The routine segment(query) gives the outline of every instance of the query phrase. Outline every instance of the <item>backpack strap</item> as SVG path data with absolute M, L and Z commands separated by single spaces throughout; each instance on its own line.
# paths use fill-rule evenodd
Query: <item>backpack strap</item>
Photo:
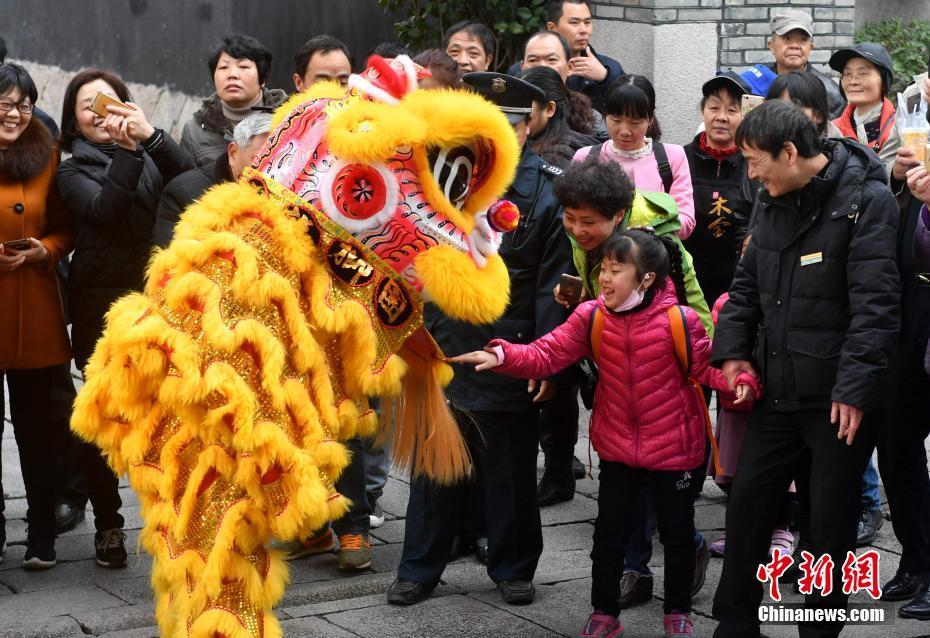
M 706 435 L 710 440 L 715 471 L 718 476 L 724 474 L 719 459 L 719 451 L 717 442 L 713 432 L 711 420 L 703 390 L 700 384 L 692 375 L 692 353 L 689 333 L 688 333 L 684 308 L 678 304 L 669 308 L 667 312 L 675 351 L 681 372 L 694 393 L 696 398 L 702 409 Z
M 687 379 L 690 379 L 692 370 L 691 359 L 691 346 L 686 324 L 686 317 L 683 308 L 679 305 L 671 306 L 667 311 L 676 355 L 682 375 Z
M 655 142 L 653 145 L 653 151 L 657 162 L 658 170 L 663 186 L 665 193 L 670 193 L 674 177 L 667 153 L 662 142 Z
M 600 155 L 605 143 L 602 142 L 592 147 L 589 153 L 585 159 L 590 159 L 592 156 L 599 159 Z
M 598 363 L 601 345 L 601 339 L 603 327 L 604 316 L 601 312 L 596 302 L 590 314 L 588 329 L 588 340 L 591 348 L 595 363 Z

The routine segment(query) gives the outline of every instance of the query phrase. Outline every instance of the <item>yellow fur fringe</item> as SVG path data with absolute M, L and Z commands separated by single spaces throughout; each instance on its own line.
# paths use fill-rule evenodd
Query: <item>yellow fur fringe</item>
M 71 427 L 84 438 L 100 446 L 117 472 L 127 472 L 140 495 L 145 521 L 140 543 L 156 557 L 152 580 L 158 598 L 157 615 L 163 636 L 197 636 L 200 627 L 218 626 L 227 636 L 249 635 L 244 628 L 265 625 L 272 636 L 278 625 L 269 611 L 283 592 L 287 571 L 280 558 L 261 545 L 269 536 L 284 540 L 304 536 L 345 512 L 348 503 L 332 486 L 349 459 L 339 441 L 374 431 L 377 421 L 365 396 L 398 393 L 408 364 L 393 354 L 379 370 L 374 364 L 377 343 L 367 314 L 354 302 L 321 304 L 331 281 L 301 223 L 287 216 L 276 202 L 242 183 L 217 186 L 185 213 L 171 247 L 157 254 L 150 267 L 146 295 L 132 295 L 116 302 L 107 316 L 107 328 L 87 368 L 87 382 L 76 401 Z M 236 583 L 242 608 L 230 616 L 223 586 Z M 331 367 L 325 349 L 340 351 L 343 366 Z M 263 574 L 256 571 L 255 562 L 268 566 Z M 460 463 L 451 472 L 465 472 Z

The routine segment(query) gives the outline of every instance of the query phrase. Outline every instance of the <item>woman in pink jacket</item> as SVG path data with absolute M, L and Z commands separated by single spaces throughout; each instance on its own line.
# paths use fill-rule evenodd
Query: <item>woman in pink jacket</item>
M 655 91 L 649 80 L 643 76 L 628 74 L 620 77 L 609 90 L 606 99 L 606 124 L 610 140 L 602 144 L 581 148 L 574 155 L 572 162 L 584 161 L 592 152 L 597 153 L 601 160 L 618 162 L 640 192 L 666 192 L 676 201 L 681 226 L 677 236 L 683 240 L 690 236 L 695 226 L 693 190 L 689 163 L 683 147 L 676 144 L 664 144 L 660 142 L 661 130 L 655 114 L 656 104 Z
M 491 369 L 515 377 L 546 378 L 584 357 L 593 357 L 592 342 L 599 343 L 597 358 L 600 378 L 596 391 L 590 432 L 591 440 L 600 460 L 600 489 L 592 555 L 592 613 L 581 634 L 583 638 L 621 637 L 624 627 L 618 622 L 620 586 L 626 542 L 639 518 L 632 493 L 645 490 L 656 510 L 661 541 L 665 548 L 665 636 L 677 637 L 692 636 L 690 613 L 694 560 L 694 510 L 691 480 L 704 461 L 706 423 L 703 401 L 681 370 L 675 350 L 669 311 L 681 302 L 683 291 L 677 245 L 646 230 L 634 229 L 613 236 L 604 244 L 599 299 L 580 304 L 565 324 L 527 346 L 494 339 L 484 350 L 455 357 L 454 362 L 476 364 L 476 371 Z M 709 367 L 710 342 L 696 312 L 680 305 L 691 350 L 692 376 L 703 384 L 726 390 L 727 385 L 719 371 Z M 744 375 L 737 379 L 738 400 L 750 399 L 758 385 L 754 378 Z M 591 325 L 596 319 L 600 329 L 594 330 Z

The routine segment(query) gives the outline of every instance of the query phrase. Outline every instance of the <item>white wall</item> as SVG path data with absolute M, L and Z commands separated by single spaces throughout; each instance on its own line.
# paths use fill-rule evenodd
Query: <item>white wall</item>
M 596 50 L 619 60 L 627 72 L 645 75 L 653 82 L 657 93 L 657 112 L 663 131 L 663 141 L 684 144 L 691 140 L 700 121 L 698 106 L 701 96 L 700 86 L 715 75 L 718 43 L 717 24 L 693 22 L 663 25 L 609 20 L 596 20 L 593 39 Z
M 716 23 L 683 23 L 657 26 L 654 43 L 655 57 L 654 85 L 657 93 L 657 113 L 663 129 L 663 140 L 672 143 L 685 144 L 691 141 L 700 122 L 699 103 L 702 96 L 701 85 L 716 75 L 717 46 L 718 42 L 717 27 Z

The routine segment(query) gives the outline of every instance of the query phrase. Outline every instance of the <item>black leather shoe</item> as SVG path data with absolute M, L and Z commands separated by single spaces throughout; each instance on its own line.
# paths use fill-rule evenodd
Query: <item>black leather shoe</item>
M 539 507 L 547 507 L 562 502 L 572 500 L 574 496 L 575 483 L 575 479 L 572 475 L 554 476 L 548 473 L 544 473 L 537 487 L 537 497 Z
M 84 508 L 75 507 L 69 504 L 63 503 L 55 507 L 56 531 L 60 534 L 72 530 L 80 523 L 85 520 L 85 512 Z
M 532 603 L 535 599 L 535 587 L 530 581 L 507 580 L 498 582 L 497 587 L 505 603 L 513 605 L 523 605 Z
M 487 565 L 489 552 L 488 545 L 488 539 L 485 537 L 480 537 L 475 542 L 475 557 L 481 564 Z
M 925 621 L 930 620 L 930 590 L 925 584 L 916 596 L 909 602 L 901 607 L 898 611 L 898 616 L 902 618 L 921 620 Z
M 619 601 L 619 605 L 621 609 L 625 609 L 643 604 L 652 600 L 654 579 L 652 575 L 643 575 L 636 572 L 625 572 L 621 579 L 621 595 Z
M 862 512 L 858 525 L 856 547 L 863 547 L 869 545 L 876 537 L 883 524 L 884 520 L 880 510 L 868 510 Z
M 691 594 L 691 598 L 695 597 L 705 584 L 707 571 L 710 560 L 710 554 L 708 545 L 703 536 L 701 543 L 697 549 L 696 554 L 696 562 Z
M 398 578 L 392 584 L 388 590 L 387 595 L 387 602 L 394 605 L 409 606 L 420 602 L 430 597 L 431 594 L 435 587 L 435 584 L 422 583 Z
M 890 581 L 883 586 L 881 600 L 884 601 L 901 601 L 914 599 L 917 595 L 926 590 L 924 576 L 899 571 Z
M 572 467 L 574 478 L 578 480 L 584 479 L 587 474 L 587 470 L 585 466 L 577 457 L 573 457 L 572 463 Z

